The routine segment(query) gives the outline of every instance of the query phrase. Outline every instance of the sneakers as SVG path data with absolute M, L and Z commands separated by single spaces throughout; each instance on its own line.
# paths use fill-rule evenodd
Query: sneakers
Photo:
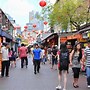
M 56 88 L 56 90 L 59 89 L 61 89 L 61 86 L 58 85 Z
M 88 88 L 90 88 L 90 85 L 88 85 Z

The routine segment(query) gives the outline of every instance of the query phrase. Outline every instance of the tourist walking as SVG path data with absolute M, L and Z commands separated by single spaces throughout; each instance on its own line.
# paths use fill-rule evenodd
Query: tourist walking
M 52 53 L 52 65 L 51 69 L 55 68 L 54 67 L 54 65 L 56 70 L 57 68 L 57 56 L 58 58 L 57 51 L 58 51 L 56 47 L 54 46 L 53 45 L 52 51 L 51 55 Z
M 88 40 L 88 46 L 85 48 L 83 60 L 85 62 L 86 59 L 86 69 L 87 81 L 87 85 L 89 89 L 90 87 L 90 40 Z
M 6 77 L 9 77 L 9 58 L 8 53 L 9 55 L 9 49 L 8 51 L 9 47 L 9 44 L 8 43 L 4 43 L 2 49 L 1 47 L 2 58 L 2 62 L 1 73 L 1 77 L 4 77 L 4 73 Z
M 81 45 L 78 41 L 77 43 L 76 41 L 75 46 L 70 55 L 70 65 L 72 66 L 73 74 L 73 86 L 74 88 L 78 88 L 79 87 L 78 82 L 80 69 L 81 68 L 82 56 L 82 52 Z
M 41 60 L 42 64 L 45 64 L 46 59 L 45 55 L 45 51 L 43 46 L 42 48 L 41 57 L 42 55 Z
M 46 56 L 48 56 L 48 60 L 51 65 L 52 55 L 51 56 L 52 49 L 50 47 L 50 45 L 47 50 L 48 55 Z
M 16 68 L 16 55 L 17 57 L 15 50 L 14 52 L 13 48 L 11 48 L 10 53 L 11 54 L 10 61 L 11 67 L 15 66 Z
M 38 44 L 35 44 L 35 47 L 33 51 L 33 58 L 34 70 L 34 74 L 37 74 L 37 71 L 39 73 L 40 66 L 41 58 L 42 57 L 41 54 L 42 50 L 39 48 Z
M 58 63 L 58 75 L 59 83 L 57 87 L 56 88 L 57 90 L 60 89 L 58 90 L 62 89 L 61 84 L 62 76 L 62 72 L 64 76 L 64 82 L 63 86 L 64 84 L 63 90 L 66 90 L 67 77 L 69 65 L 69 52 L 67 48 L 65 43 L 62 43 L 60 46 L 60 51 Z
M 22 43 L 19 51 L 19 53 L 21 60 L 21 68 L 23 68 L 25 63 L 26 67 L 27 68 L 28 63 L 27 54 L 27 50 L 28 52 L 27 47 L 23 44 Z

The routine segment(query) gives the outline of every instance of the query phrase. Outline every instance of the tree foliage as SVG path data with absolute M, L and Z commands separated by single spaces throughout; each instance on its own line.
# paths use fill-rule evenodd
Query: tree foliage
M 48 12 L 51 12 L 47 15 L 49 15 L 49 22 L 50 26 L 54 26 L 55 24 L 59 24 L 63 27 L 62 28 L 66 30 L 68 26 L 68 23 L 70 23 L 70 25 L 75 27 L 75 28 L 79 29 L 82 24 L 90 22 L 90 12 L 88 12 L 88 5 L 87 0 L 60 0 L 59 2 L 53 5 L 53 8 L 52 6 L 48 8 L 48 5 L 47 8 Z M 45 14 L 45 9 L 44 12 Z

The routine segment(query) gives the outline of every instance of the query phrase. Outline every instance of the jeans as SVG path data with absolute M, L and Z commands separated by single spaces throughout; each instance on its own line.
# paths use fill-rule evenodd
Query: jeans
M 90 85 L 90 67 L 86 67 L 86 71 L 87 77 L 87 84 Z
M 40 60 L 35 60 L 33 61 L 34 65 L 34 70 L 35 74 L 37 70 L 39 73 L 40 66 Z
M 2 65 L 1 74 L 2 78 L 4 76 L 4 72 L 7 77 L 9 74 L 9 60 L 7 61 L 2 61 Z M 5 71 L 6 68 L 6 73 Z
M 90 67 L 86 67 L 86 72 L 88 78 L 90 75 Z
M 27 62 L 25 63 L 27 67 L 28 64 L 28 60 L 27 57 L 22 57 L 21 60 L 21 67 L 22 69 L 24 64 L 24 60 Z

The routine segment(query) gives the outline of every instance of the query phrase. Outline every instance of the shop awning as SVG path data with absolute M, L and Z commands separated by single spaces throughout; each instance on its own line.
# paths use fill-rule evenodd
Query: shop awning
M 42 39 L 42 41 L 46 39 L 50 36 L 54 34 L 52 33 L 43 33 L 42 36 L 41 41 Z
M 12 40 L 13 38 L 11 35 L 4 31 L 1 31 L 1 36 L 8 38 L 8 39 Z

